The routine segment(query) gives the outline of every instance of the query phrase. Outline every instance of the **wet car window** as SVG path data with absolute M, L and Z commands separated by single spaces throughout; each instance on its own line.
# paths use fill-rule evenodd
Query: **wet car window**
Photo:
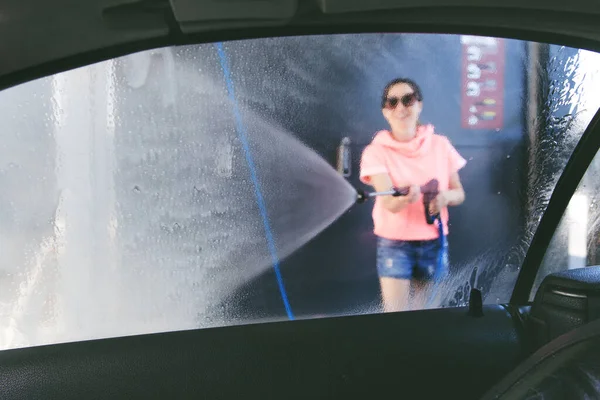
M 596 154 L 594 159 L 586 171 L 567 207 L 555 232 L 545 255 L 530 296 L 532 301 L 536 291 L 545 276 L 552 273 L 570 269 L 600 265 L 600 211 L 599 207 L 600 195 L 600 188 L 598 184 L 598 177 L 600 173 L 600 155 Z M 597 73 L 600 66 L 600 55 L 589 52 L 578 52 L 577 63 L 580 71 L 579 75 L 586 85 L 600 85 L 600 80 Z M 591 119 L 595 112 L 600 106 L 600 97 L 597 93 L 585 92 L 580 95 L 580 104 L 573 106 L 575 118 Z M 580 85 L 580 82 L 572 82 L 576 85 Z
M 164 48 L 138 53 L 40 79 L 0 92 L 0 118 L 4 126 L 0 148 L 0 252 L 0 349 L 135 334 L 281 320 L 383 312 L 387 310 L 447 307 L 465 304 L 470 287 L 481 288 L 485 303 L 507 302 L 530 241 L 560 173 L 599 104 L 591 94 L 595 54 L 571 48 L 513 40 L 456 35 L 368 34 L 275 38 Z M 398 196 L 375 195 L 382 186 Z

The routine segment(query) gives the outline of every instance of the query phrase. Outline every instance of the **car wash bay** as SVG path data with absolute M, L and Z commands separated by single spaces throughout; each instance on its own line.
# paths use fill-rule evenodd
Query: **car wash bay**
M 469 79 L 465 79 L 467 52 L 458 35 L 351 35 L 347 36 L 272 39 L 266 47 L 262 42 L 260 56 L 254 54 L 252 67 L 246 63 L 239 76 L 252 75 L 247 68 L 263 68 L 262 64 L 285 66 L 269 76 L 279 91 L 270 93 L 253 88 L 255 93 L 287 107 L 272 107 L 271 117 L 281 122 L 335 167 L 337 163 L 337 148 L 344 137 L 351 139 L 351 171 L 348 181 L 357 188 L 364 188 L 358 178 L 360 155 L 376 131 L 387 127 L 379 108 L 381 90 L 389 80 L 401 76 L 413 78 L 421 86 L 424 96 L 423 122 L 433 123 L 439 133 L 446 135 L 468 162 L 460 175 L 468 198 L 463 205 L 451 210 L 450 240 L 452 281 L 443 304 L 456 305 L 466 302 L 468 291 L 473 285 L 481 289 L 486 303 L 508 302 L 522 261 L 555 182 L 565 165 L 583 129 L 575 127 L 573 113 L 586 90 L 577 77 L 586 70 L 577 49 L 504 39 L 504 66 L 499 98 L 503 103 L 500 126 L 469 127 L 465 112 L 471 107 L 463 105 Z M 283 261 L 281 266 L 291 305 L 299 316 L 378 312 L 379 290 L 375 268 L 375 238 L 372 232 L 371 205 L 356 205 L 316 238 Z M 280 317 L 284 315 L 281 298 L 272 270 L 242 289 L 241 306 L 250 315 Z M 585 225 L 564 221 L 552 245 L 553 259 L 563 261 L 543 268 L 548 271 L 593 264 L 591 257 L 570 256 L 571 241 L 587 234 Z M 235 43 L 231 46 L 232 65 L 236 63 Z
M 235 85 L 248 85 L 248 77 L 259 76 L 267 71 L 276 91 L 266 91 L 257 86 L 243 91 L 271 99 L 277 106 L 265 111 L 320 154 L 332 165 L 336 166 L 337 148 L 344 137 L 351 139 L 351 173 L 347 180 L 356 187 L 364 188 L 358 179 L 360 154 L 377 130 L 387 128 L 380 109 L 380 93 L 387 82 L 397 77 L 411 77 L 421 86 L 424 97 L 423 122 L 434 124 L 438 132 L 447 136 L 468 163 L 460 174 L 468 198 L 463 205 L 451 210 L 450 240 L 452 272 L 462 276 L 456 283 L 457 295 L 449 303 L 465 301 L 460 296 L 466 286 L 474 283 L 487 293 L 495 277 L 506 270 L 515 272 L 523 256 L 516 248 L 525 228 L 525 215 L 529 134 L 525 125 L 527 78 L 527 43 L 504 39 L 504 71 L 500 98 L 503 103 L 503 117 L 499 127 L 474 129 L 465 125 L 461 109 L 461 89 L 464 85 L 463 48 L 460 36 L 442 35 L 350 35 L 346 36 L 272 39 L 254 46 L 248 42 L 230 43 L 228 49 Z M 332 225 L 313 240 L 283 261 L 281 267 L 290 302 L 297 315 L 312 315 L 376 311 L 379 294 L 375 265 L 375 238 L 372 232 L 371 204 L 354 206 Z M 282 315 L 283 311 L 274 274 L 271 270 L 244 288 L 244 308 L 260 315 Z M 477 265 L 480 278 L 475 282 L 470 272 Z M 503 297 L 486 301 L 507 301 L 511 293 L 502 293 Z

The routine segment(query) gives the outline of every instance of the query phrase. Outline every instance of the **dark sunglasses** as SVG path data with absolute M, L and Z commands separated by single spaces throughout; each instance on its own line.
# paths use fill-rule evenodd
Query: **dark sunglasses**
M 384 104 L 384 108 L 395 109 L 399 103 L 402 103 L 404 107 L 409 107 L 415 104 L 418 100 L 416 93 L 412 93 L 406 94 L 400 98 L 396 97 L 390 97 L 385 99 Z

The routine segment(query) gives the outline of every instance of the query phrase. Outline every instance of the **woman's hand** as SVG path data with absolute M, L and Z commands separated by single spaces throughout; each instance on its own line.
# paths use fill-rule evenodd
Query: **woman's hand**
M 441 210 L 449 206 L 455 206 L 459 205 L 463 203 L 465 199 L 465 194 L 461 184 L 457 177 L 451 181 L 451 189 L 447 191 L 443 191 L 439 192 L 435 199 L 431 200 L 429 207 L 429 211 L 431 215 L 436 215 L 441 212 Z
M 406 197 L 407 202 L 410 204 L 414 203 L 420 199 L 421 193 L 420 187 L 417 185 L 413 185 L 411 186 L 410 186 L 408 195 Z
M 440 213 L 442 209 L 446 208 L 449 205 L 450 201 L 447 191 L 442 191 L 429 203 L 429 213 L 432 215 L 436 215 Z
M 405 208 L 409 204 L 418 201 L 421 197 L 420 186 L 410 186 L 409 193 L 405 196 L 382 196 L 380 200 L 384 208 L 388 211 L 395 213 L 399 212 Z M 377 174 L 372 176 L 371 177 L 371 184 L 377 192 L 388 191 L 394 186 L 388 174 Z

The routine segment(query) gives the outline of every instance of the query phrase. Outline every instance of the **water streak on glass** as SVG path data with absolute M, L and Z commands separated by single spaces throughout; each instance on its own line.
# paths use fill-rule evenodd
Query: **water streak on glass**
M 600 259 L 598 251 L 600 247 L 600 210 L 598 206 L 600 189 L 599 183 L 600 167 L 600 158 L 597 154 L 588 168 L 568 206 L 555 233 L 546 254 L 530 296 L 532 300 L 538 286 L 546 275 L 570 268 L 579 268 L 594 265 L 600 265 Z M 563 92 L 573 92 L 572 101 L 569 105 L 572 111 L 577 117 L 578 130 L 584 129 L 583 125 L 586 121 L 590 121 L 600 106 L 600 96 L 596 90 L 584 90 L 584 88 L 594 88 L 600 86 L 600 56 L 596 53 L 580 50 L 577 54 L 572 65 L 573 77 L 572 82 L 565 84 Z M 568 146 L 575 146 L 571 142 Z

